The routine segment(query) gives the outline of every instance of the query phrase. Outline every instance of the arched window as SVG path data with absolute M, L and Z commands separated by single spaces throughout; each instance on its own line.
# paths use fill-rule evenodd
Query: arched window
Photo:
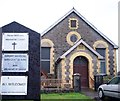
M 100 60 L 100 64 L 99 68 L 100 70 L 99 71 L 100 73 L 104 73 L 107 74 L 108 72 L 108 60 L 109 62 L 108 54 L 109 56 L 108 51 L 108 44 L 102 40 L 99 40 L 95 42 L 93 46 L 96 51 L 102 56 L 104 57 L 102 58 L 104 59 Z
M 50 47 L 41 47 L 41 68 L 43 72 L 50 73 Z
M 100 55 L 104 57 L 101 61 L 100 59 L 100 72 L 102 73 L 106 73 L 106 48 L 96 48 L 96 50 Z
M 41 71 L 45 73 L 52 73 L 53 71 L 52 72 L 53 68 L 53 44 L 51 40 L 47 39 L 42 39 L 41 44 Z

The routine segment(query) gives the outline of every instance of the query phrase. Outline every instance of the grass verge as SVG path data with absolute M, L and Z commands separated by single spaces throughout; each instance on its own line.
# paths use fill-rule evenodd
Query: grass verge
M 78 101 L 95 101 L 89 97 L 79 93 L 53 93 L 51 94 L 41 94 L 41 101 L 49 101 L 47 100 L 51 101 L 55 100 L 56 101 L 56 100 L 59 101 L 68 101 L 66 100 L 71 101 L 75 101 L 73 100 Z
M 73 93 L 75 92 L 71 93 L 73 92 L 69 93 L 57 93 L 45 94 L 41 94 L 40 96 L 41 100 L 39 101 L 96 101 L 94 100 L 89 97 L 79 93 Z M 16 101 L 34 101 L 32 100 L 13 100 Z M 1 100 L 4 101 L 14 101 L 12 100 Z

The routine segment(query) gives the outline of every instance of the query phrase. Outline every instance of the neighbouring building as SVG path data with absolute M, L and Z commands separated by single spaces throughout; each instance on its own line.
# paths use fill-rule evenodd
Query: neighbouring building
M 116 51 L 119 47 L 107 37 L 94 26 L 88 21 L 77 11 L 73 8 L 66 14 L 46 30 L 42 33 L 41 48 L 42 46 L 41 55 L 41 71 L 47 75 L 52 74 L 54 77 L 62 80 L 62 87 L 65 87 L 66 84 L 69 84 L 72 89 L 73 85 L 73 74 L 77 73 L 81 74 L 81 85 L 82 87 L 86 87 L 93 88 L 94 84 L 94 75 L 97 74 L 102 73 L 113 76 L 116 75 L 117 71 L 116 58 Z

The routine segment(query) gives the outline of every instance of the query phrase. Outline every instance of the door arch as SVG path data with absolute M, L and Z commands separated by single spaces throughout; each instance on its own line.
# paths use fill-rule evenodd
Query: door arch
M 78 56 L 74 59 L 73 64 L 73 74 L 78 73 L 81 75 L 81 87 L 84 88 L 88 88 L 89 87 L 89 83 L 88 74 L 89 76 L 88 71 L 88 63 L 89 63 L 87 58 L 83 56 Z

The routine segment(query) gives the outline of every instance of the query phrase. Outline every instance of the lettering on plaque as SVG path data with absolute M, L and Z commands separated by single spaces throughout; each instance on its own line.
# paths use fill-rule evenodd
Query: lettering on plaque
M 1 79 L 1 84 L 0 82 L 1 90 L 0 94 L 3 95 L 27 95 L 27 85 L 28 77 L 26 76 L 2 76 Z
M 28 33 L 3 33 L 2 38 L 2 50 L 5 51 L 28 51 L 28 42 L 29 40 Z
M 28 71 L 28 54 L 10 54 L 4 53 L 6 54 L 2 54 L 2 72 L 24 72 Z

